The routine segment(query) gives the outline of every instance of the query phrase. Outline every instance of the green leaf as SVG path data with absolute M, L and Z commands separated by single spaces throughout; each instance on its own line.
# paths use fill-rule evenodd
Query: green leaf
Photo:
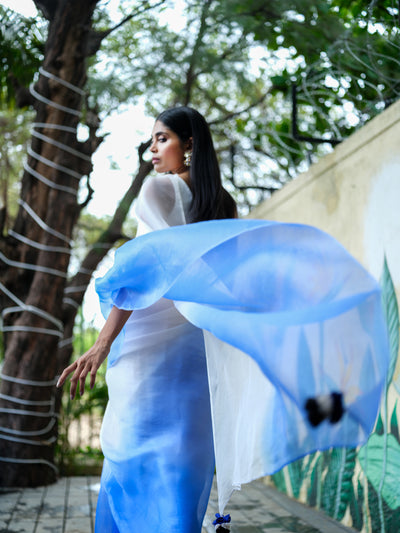
M 393 379 L 398 356 L 399 346 L 399 313 L 396 295 L 393 283 L 387 263 L 386 257 L 385 257 L 382 277 L 381 281 L 382 291 L 382 304 L 388 329 L 390 350 L 390 361 L 387 379 L 387 386 L 389 386 Z M 393 382 L 393 383 L 400 394 L 400 378 L 398 377 Z
M 281 75 L 277 75 L 275 76 L 271 76 L 270 79 L 271 83 L 276 87 L 278 87 L 281 89 L 286 89 L 286 88 L 288 84 L 288 78 Z
M 400 485 L 398 477 L 400 470 L 400 444 L 392 434 L 382 435 L 377 435 L 375 432 L 370 438 L 367 444 L 361 448 L 358 454 L 361 466 L 370 482 L 378 494 L 380 493 L 387 504 L 391 509 L 395 509 L 400 506 Z
M 274 483 L 276 487 L 280 492 L 287 493 L 285 477 L 284 474 L 283 469 L 281 469 L 271 476 Z
M 325 467 L 329 460 L 331 454 L 330 450 L 320 453 L 316 460 L 312 471 L 310 475 L 310 479 L 309 488 L 307 492 L 307 500 L 309 505 L 315 507 L 320 507 L 320 493 L 321 481 L 323 478 L 323 474 Z
M 351 513 L 353 527 L 359 531 L 363 528 L 363 513 L 364 493 L 362 485 L 359 479 L 357 481 L 357 494 L 352 486 L 352 494 L 350 502 L 350 515 Z
M 324 482 L 322 496 L 322 505 L 328 514 L 338 520 L 342 519 L 351 500 L 353 493 L 352 478 L 354 473 L 356 454 L 355 450 L 351 448 L 334 448 L 332 452 L 328 469 Z
M 368 482 L 368 489 L 367 493 L 368 503 L 368 512 L 370 516 L 370 523 L 371 521 L 370 531 L 375 532 L 382 532 L 386 533 L 385 522 L 383 514 L 382 509 L 384 503 L 371 483 L 372 482 Z
M 384 429 L 381 412 L 379 412 L 374 432 L 379 435 L 381 435 L 384 433 Z
M 399 429 L 397 415 L 397 398 L 392 413 L 390 423 L 390 431 L 393 436 L 399 441 L 400 441 L 399 434 Z
M 298 498 L 300 493 L 300 489 L 303 481 L 303 458 L 288 464 L 287 467 L 289 473 L 291 484 L 293 497 Z

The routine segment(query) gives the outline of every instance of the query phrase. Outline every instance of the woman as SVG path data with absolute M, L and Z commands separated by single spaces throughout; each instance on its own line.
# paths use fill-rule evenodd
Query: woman
M 130 531 L 187 532 L 189 516 L 191 532 L 200 531 L 206 508 L 214 471 L 214 461 L 209 393 L 202 331 L 186 321 L 170 300 L 161 299 L 148 308 L 131 314 L 130 310 L 113 308 L 94 346 L 64 371 L 59 381 L 60 387 L 72 371 L 71 398 L 75 396 L 78 383 L 82 395 L 86 377 L 90 372 L 90 387 L 94 385 L 97 370 L 107 356 L 113 342 L 125 324 L 125 336 L 118 360 L 107 371 L 109 402 L 102 427 L 101 440 L 105 458 L 96 521 L 96 531 Z M 137 204 L 138 236 L 153 230 L 204 220 L 234 217 L 236 213 L 235 203 L 222 186 L 218 163 L 207 123 L 199 113 L 191 108 L 182 107 L 164 111 L 155 122 L 150 149 L 155 170 L 163 176 L 151 178 L 144 184 Z
M 109 316 L 94 346 L 61 374 L 59 387 L 72 372 L 71 398 L 79 387 L 82 395 L 87 374 L 93 387 L 98 368 L 108 355 L 109 400 L 101 432 L 101 443 L 105 457 L 96 520 L 97 532 L 120 532 L 199 533 L 208 501 L 215 461 L 221 514 L 233 490 L 258 477 L 269 474 L 305 454 L 335 446 L 355 446 L 365 441 L 374 424 L 388 363 L 387 341 L 378 285 L 358 263 L 332 238 L 313 227 L 254 220 L 219 220 L 236 217 L 236 205 L 222 186 L 216 157 L 206 120 L 194 110 L 183 106 L 160 114 L 153 129 L 151 149 L 155 171 L 162 174 L 145 182 L 137 203 L 138 237 L 118 249 L 113 267 L 96 285 L 104 315 Z M 216 528 L 228 528 L 224 517 L 217 517 Z

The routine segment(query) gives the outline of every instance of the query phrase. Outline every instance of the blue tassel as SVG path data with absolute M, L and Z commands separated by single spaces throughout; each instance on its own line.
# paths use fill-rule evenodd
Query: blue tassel
M 224 516 L 218 513 L 214 515 L 216 516 L 216 520 L 213 521 L 213 525 L 222 524 L 231 522 L 231 518 L 229 514 Z

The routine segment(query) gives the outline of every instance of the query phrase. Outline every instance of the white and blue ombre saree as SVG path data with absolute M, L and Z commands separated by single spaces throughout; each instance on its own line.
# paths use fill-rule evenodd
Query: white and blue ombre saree
M 178 176 L 162 176 L 146 181 L 137 205 L 140 235 L 117 250 L 113 267 L 96 285 L 105 317 L 113 306 L 135 310 L 114 344 L 108 362 L 109 401 L 100 437 L 105 458 L 96 519 L 96 532 L 143 533 L 200 533 L 216 462 L 220 513 L 234 490 L 258 477 L 275 472 L 284 465 L 312 451 L 337 446 L 355 446 L 365 441 L 374 425 L 388 363 L 387 339 L 377 283 L 334 239 L 313 227 L 256 220 L 223 220 L 186 224 L 191 192 Z M 334 393 L 340 396 L 345 413 L 336 424 L 326 419 L 314 428 L 307 419 L 306 400 Z

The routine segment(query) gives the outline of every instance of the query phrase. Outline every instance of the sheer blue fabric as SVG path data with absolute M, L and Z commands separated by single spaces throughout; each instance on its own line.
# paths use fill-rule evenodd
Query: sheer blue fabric
M 114 267 L 95 284 L 105 317 L 113 305 L 140 313 L 161 301 L 173 302 L 180 314 L 191 323 L 181 347 L 176 347 L 177 336 L 173 338 L 167 364 L 154 367 L 160 383 L 154 411 L 148 415 L 145 390 L 140 393 L 140 405 L 135 407 L 135 422 L 128 421 L 127 426 L 103 437 L 106 459 L 105 478 L 112 470 L 113 516 L 119 520 L 119 531 L 187 532 L 187 510 L 199 517 L 193 531 L 200 531 L 201 518 L 208 495 L 210 474 L 200 481 L 191 467 L 192 461 L 204 461 L 203 471 L 211 472 L 213 463 L 211 423 L 202 409 L 194 420 L 184 409 L 186 400 L 192 402 L 198 386 L 204 403 L 204 388 L 210 386 L 217 471 L 221 473 L 220 511 L 224 507 L 233 489 L 255 477 L 271 473 L 307 453 L 332 446 L 355 446 L 365 441 L 374 426 L 388 363 L 387 334 L 381 308 L 379 285 L 358 262 L 332 237 L 310 226 L 253 220 L 221 220 L 196 223 L 155 231 L 128 242 L 116 252 Z M 198 458 L 187 456 L 186 466 L 175 462 L 177 449 L 163 448 L 165 435 L 157 431 L 164 423 L 164 417 L 180 417 L 174 431 L 181 425 L 194 437 L 183 445 L 194 444 L 203 431 L 209 432 L 207 453 Z M 308 398 L 333 392 L 344 394 L 345 414 L 338 424 L 323 423 L 315 429 L 306 421 L 305 404 Z M 177 360 L 188 363 L 178 386 L 182 388 L 181 405 L 169 405 L 168 367 L 178 352 L 186 356 Z M 205 352 L 199 339 L 189 340 L 201 330 L 209 331 L 211 345 L 207 352 L 209 377 L 205 375 L 204 358 L 199 357 L 197 367 L 192 353 Z M 123 363 L 124 355 L 121 351 L 122 333 L 110 352 L 108 373 Z M 193 476 L 193 493 L 188 499 L 171 480 L 180 475 Z M 169 513 L 170 498 L 156 509 L 148 499 L 150 492 L 155 500 L 163 502 L 164 486 L 169 486 L 176 504 L 174 512 Z M 130 510 L 131 500 L 125 498 L 126 493 L 138 492 L 138 485 L 148 485 L 136 508 Z M 141 408 L 144 412 L 145 439 L 138 437 L 137 422 L 141 420 Z M 176 508 L 186 514 L 182 530 L 176 522 Z M 164 469 L 168 471 L 167 485 L 159 483 Z M 202 509 L 194 509 L 189 500 L 202 501 Z M 150 440 L 152 457 L 147 461 L 145 448 Z M 154 518 L 157 527 L 145 529 L 150 517 Z M 133 409 L 131 400 L 127 399 L 126 410 Z M 138 527 L 123 525 L 133 519 Z M 163 466 L 154 470 L 154 464 L 160 461 Z M 142 518 L 137 510 L 146 507 Z M 160 414 L 157 410 L 164 405 L 167 409 Z M 123 384 L 110 385 L 125 390 Z
M 137 532 L 186 533 L 189 520 L 192 531 L 200 533 L 214 473 L 214 457 L 209 393 L 203 335 L 202 331 L 185 320 L 168 300 L 161 299 L 145 310 L 137 310 L 128 322 L 120 351 L 106 375 L 109 392 L 109 400 L 101 429 L 101 445 L 105 457 L 101 482 L 101 490 L 96 513 L 96 532 L 108 532 L 109 524 L 114 524 L 120 533 Z

